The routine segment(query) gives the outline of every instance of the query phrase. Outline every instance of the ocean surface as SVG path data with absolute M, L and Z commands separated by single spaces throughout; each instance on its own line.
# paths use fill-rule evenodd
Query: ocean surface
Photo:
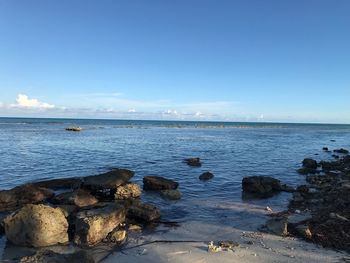
M 211 221 L 221 224 L 242 225 L 249 214 L 248 204 L 252 207 L 269 206 L 277 210 L 285 208 L 291 195 L 287 193 L 282 193 L 271 198 L 260 200 L 242 196 L 241 185 L 242 178 L 246 176 L 261 175 L 272 176 L 279 179 L 283 182 L 294 186 L 303 182 L 305 177 L 296 173 L 304 157 L 311 157 L 317 159 L 332 159 L 331 153 L 322 152 L 322 147 L 328 147 L 332 150 L 341 147 L 350 149 L 350 125 L 290 124 L 258 123 L 192 122 L 166 121 L 90 120 L 9 118 L 0 118 L 0 189 L 8 189 L 21 184 L 46 179 L 93 175 L 107 171 L 113 168 L 127 168 L 137 172 L 132 180 L 142 185 L 142 177 L 148 175 L 159 175 L 179 182 L 179 190 L 184 194 L 180 201 L 165 201 L 156 193 L 143 193 L 142 200 L 156 204 L 161 208 L 164 220 L 176 221 L 197 220 Z M 190 157 L 201 157 L 203 167 L 197 168 L 188 166 L 182 161 Z M 215 177 L 206 183 L 197 179 L 203 171 L 211 171 Z M 64 129 L 73 126 L 81 126 L 82 132 L 69 132 Z

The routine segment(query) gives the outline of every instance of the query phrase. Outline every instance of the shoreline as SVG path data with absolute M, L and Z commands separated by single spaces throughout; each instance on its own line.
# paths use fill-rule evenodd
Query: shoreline
M 165 224 L 161 222 L 157 227 L 150 230 L 145 229 L 141 232 L 128 231 L 129 237 L 122 244 L 100 243 L 82 251 L 92 256 L 95 262 L 116 262 L 138 261 L 147 262 L 213 262 L 217 261 L 224 262 L 240 261 L 245 262 L 350 262 L 349 252 L 325 248 L 311 242 L 307 242 L 294 236 L 302 237 L 307 240 L 323 244 L 319 240 L 308 237 L 297 229 L 298 225 L 308 225 L 309 230 L 317 236 L 315 228 L 323 223 L 316 220 L 319 214 L 317 209 L 323 208 L 323 203 L 316 206 L 314 200 L 318 193 L 327 195 L 329 189 L 343 189 L 344 184 L 347 191 L 350 186 L 350 156 L 344 151 L 337 154 L 343 155 L 334 161 L 322 161 L 318 163 L 310 159 L 304 159 L 302 174 L 307 169 L 306 181 L 310 184 L 300 186 L 295 189 L 287 189 L 294 194 L 287 211 L 279 211 L 260 205 L 253 205 L 248 203 L 234 204 L 221 204 L 226 209 L 242 210 L 247 215 L 244 221 L 240 222 L 235 221 L 238 217 L 232 217 L 218 218 L 218 221 L 186 221 L 179 224 Z M 81 188 L 81 179 L 85 186 L 89 184 L 93 187 L 86 188 L 93 192 L 93 188 L 105 189 L 108 176 L 113 175 L 113 171 L 98 175 L 78 178 L 55 179 L 17 187 L 21 192 L 24 187 L 38 187 L 52 198 L 52 194 L 48 192 L 45 187 L 52 188 Z M 13 245 L 7 245 L 4 249 L 3 262 L 19 262 L 10 259 L 31 254 L 49 249 L 56 252 L 55 256 L 80 251 L 71 246 L 53 246 L 36 249 L 30 249 Z M 289 233 L 277 234 L 270 234 L 269 228 L 262 230 L 261 225 L 268 226 L 269 218 L 278 219 L 278 223 L 287 229 Z M 208 252 L 208 245 L 211 241 L 218 245 L 219 241 L 228 241 L 239 244 L 231 249 L 222 249 L 216 253 Z M 123 180 L 121 187 L 128 184 L 129 179 L 133 176 L 133 172 L 117 168 L 117 180 Z M 348 224 L 349 215 L 335 211 L 328 215 L 334 221 L 340 220 Z M 161 183 L 167 185 L 173 185 L 178 183 L 162 179 Z M 287 222 L 294 215 L 300 216 L 299 221 Z M 104 208 L 107 204 L 98 202 L 97 210 Z M 312 218 L 306 218 L 301 215 L 312 212 Z M 14 190 L 0 191 L 0 197 L 5 194 Z M 129 175 L 120 177 L 119 173 L 125 171 Z M 150 188 L 154 187 L 155 182 L 151 181 Z M 33 202 L 25 199 L 23 204 Z M 96 209 L 94 203 L 89 209 Z M 326 185 L 319 186 L 326 180 Z M 201 161 L 197 158 L 193 158 L 197 162 Z M 89 200 L 96 197 L 89 196 Z M 132 202 L 131 206 L 138 205 Z M 64 203 L 57 206 L 63 207 Z M 74 211 L 71 216 L 75 217 Z M 191 159 L 189 165 L 193 164 Z M 72 212 L 66 211 L 68 215 Z M 123 201 L 123 205 L 127 204 Z

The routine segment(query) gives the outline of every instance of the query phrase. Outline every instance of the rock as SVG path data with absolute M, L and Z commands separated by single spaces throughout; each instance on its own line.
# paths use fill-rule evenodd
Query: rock
M 303 167 L 301 169 L 300 167 L 297 171 L 298 173 L 303 175 L 312 174 L 316 174 L 317 170 L 315 169 Z
M 242 185 L 243 191 L 253 193 L 264 196 L 268 196 L 274 193 L 274 192 L 278 192 L 282 190 L 281 186 L 280 181 L 274 178 L 266 176 L 253 176 L 249 177 L 244 177 L 242 181 Z
M 68 242 L 68 222 L 62 210 L 58 208 L 54 208 L 46 205 L 36 205 L 30 204 L 11 214 L 4 219 L 4 226 L 7 239 L 16 245 L 38 247 L 48 246 L 58 244 L 64 244 Z
M 134 175 L 134 172 L 126 169 L 115 169 L 109 172 L 97 175 L 85 177 L 83 179 L 83 187 L 86 188 L 93 190 L 91 191 L 96 191 L 110 189 L 116 189 L 117 187 L 127 183 Z
M 288 217 L 288 223 L 293 224 L 300 224 L 302 222 L 307 221 L 312 219 L 311 213 L 309 212 L 304 212 L 306 213 L 292 214 L 289 216 Z
M 339 159 L 339 156 L 335 154 L 332 154 L 332 157 L 336 159 Z
M 157 207 L 150 204 L 137 204 L 135 203 L 128 208 L 128 212 L 127 217 L 133 219 L 140 220 L 144 222 L 150 222 L 157 221 L 159 220 L 161 216 L 160 211 Z
M 311 239 L 312 238 L 312 234 L 308 226 L 306 225 L 299 225 L 295 227 L 295 231 L 296 230 L 298 234 L 307 239 Z
M 296 202 L 302 202 L 304 201 L 304 197 L 298 192 L 294 192 L 293 195 L 293 201 Z
M 72 192 L 66 192 L 55 196 L 52 201 L 53 203 L 57 204 L 74 205 L 78 207 L 82 207 L 95 205 L 98 201 L 95 197 L 85 190 L 79 189 Z
M 115 205 L 111 205 L 101 208 L 93 209 L 79 212 L 76 217 L 74 243 L 80 246 L 85 247 L 89 247 L 93 246 L 97 244 L 107 237 L 107 235 L 125 221 L 126 211 L 124 207 Z
M 36 254 L 29 256 L 22 257 L 18 262 L 21 263 L 65 263 L 69 262 L 74 263 L 95 263 L 95 261 L 91 255 L 90 255 L 85 251 L 81 250 L 73 253 L 65 254 L 60 254 L 50 250 L 45 250 L 41 251 L 38 251 Z
M 322 150 L 325 151 L 329 151 L 328 147 L 323 147 Z
M 130 224 L 128 228 L 128 231 L 133 231 L 138 232 L 142 231 L 142 227 L 140 225 Z
M 173 200 L 177 200 L 181 199 L 182 194 L 181 193 L 180 191 L 176 190 L 162 190 L 160 193 L 162 198 Z
M 80 187 L 82 183 L 82 179 L 81 178 L 73 177 L 74 178 L 69 178 L 55 179 L 42 181 L 34 182 L 33 185 L 40 187 L 48 188 L 51 189 L 55 190 L 63 188 L 72 189 L 76 189 Z
M 122 243 L 126 238 L 127 233 L 126 230 L 117 228 L 118 229 L 116 229 L 109 233 L 106 239 L 107 242 L 116 243 Z
M 14 209 L 22 206 L 26 204 L 30 204 L 37 203 L 41 202 L 54 196 L 53 192 L 45 188 L 40 187 L 30 184 L 25 184 L 27 185 L 18 186 L 10 190 L 6 190 L 0 191 L 0 211 L 4 211 Z
M 199 177 L 200 180 L 205 181 L 212 179 L 214 176 L 211 172 L 206 172 L 202 173 Z
M 267 232 L 280 236 L 284 236 L 288 235 L 287 220 L 287 218 L 283 217 L 281 218 L 273 218 L 266 221 L 265 228 Z
M 185 159 L 185 161 L 189 166 L 200 167 L 201 165 L 201 163 L 200 158 L 196 157 L 197 158 L 191 158 Z
M 281 187 L 281 191 L 288 192 L 293 192 L 296 190 L 294 188 L 285 184 L 282 184 Z
M 305 158 L 302 163 L 303 167 L 313 169 L 317 169 L 317 162 L 314 160 L 310 158 Z
M 83 129 L 81 127 L 68 127 L 64 129 L 67 131 L 79 132 Z
M 306 185 L 301 185 L 297 187 L 296 191 L 302 193 L 308 193 L 309 191 L 309 187 Z
M 117 187 L 116 191 L 114 195 L 115 199 L 119 200 L 123 200 L 131 198 L 137 198 L 141 196 L 141 190 L 139 184 L 129 183 L 128 184 Z
M 144 190 L 160 190 L 175 189 L 178 187 L 178 183 L 169 179 L 157 176 L 145 176 L 143 179 L 143 186 Z
M 56 205 L 53 207 L 61 209 L 65 215 L 67 217 L 68 217 L 79 209 L 76 205 Z
M 339 149 L 335 149 L 334 152 L 337 153 L 343 154 L 347 154 L 350 152 L 348 150 L 341 148 Z

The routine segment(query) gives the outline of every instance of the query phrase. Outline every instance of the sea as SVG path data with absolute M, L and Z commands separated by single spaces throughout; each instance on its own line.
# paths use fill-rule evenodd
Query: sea
M 0 190 L 9 189 L 22 184 L 47 179 L 94 175 L 108 171 L 114 168 L 125 168 L 136 171 L 132 181 L 142 185 L 143 176 L 154 175 L 161 176 L 179 182 L 179 189 L 182 194 L 182 199 L 178 201 L 163 200 L 156 192 L 142 192 L 142 200 L 159 206 L 162 212 L 163 220 L 182 222 L 193 220 L 211 221 L 220 224 L 245 224 L 245 218 L 249 217 L 249 207 L 270 207 L 277 211 L 285 209 L 292 194 L 282 193 L 267 199 L 256 199 L 243 194 L 241 184 L 243 177 L 257 175 L 272 176 L 291 186 L 299 185 L 305 182 L 305 177 L 296 172 L 305 156 L 318 160 L 333 159 L 332 153 L 323 151 L 321 147 L 327 147 L 331 150 L 339 148 L 350 148 L 350 125 L 230 122 L 196 122 L 174 121 L 65 119 L 21 118 L 0 118 Z M 184 163 L 184 158 L 199 157 L 202 162 L 202 167 L 191 167 Z M 214 178 L 205 182 L 199 180 L 199 175 L 207 171 L 214 173 Z M 82 128 L 81 132 L 67 132 L 64 128 L 78 126 Z

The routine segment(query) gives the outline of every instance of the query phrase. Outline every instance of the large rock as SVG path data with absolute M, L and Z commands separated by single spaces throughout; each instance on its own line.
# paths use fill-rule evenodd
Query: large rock
M 120 200 L 124 200 L 132 198 L 137 198 L 141 196 L 141 190 L 139 184 L 129 183 L 118 187 L 117 187 L 116 191 L 114 195 L 115 199 Z
M 302 163 L 303 167 L 311 169 L 317 169 L 317 161 L 314 160 L 310 158 L 305 158 Z
M 339 149 L 335 149 L 334 152 L 342 154 L 347 154 L 350 152 L 348 150 L 341 148 Z
M 72 189 L 76 189 L 80 187 L 82 183 L 82 179 L 80 178 L 74 177 L 72 178 L 67 178 L 57 179 L 47 180 L 35 182 L 34 181 L 33 185 L 46 188 L 54 189 L 54 190 L 63 188 Z
M 108 189 L 114 189 L 121 185 L 125 184 L 134 176 L 134 172 L 126 169 L 114 169 L 112 171 L 98 175 L 91 176 L 85 177 L 83 179 L 83 187 L 86 188 L 96 191 Z
M 90 255 L 85 251 L 81 250 L 73 253 L 65 254 L 56 253 L 56 252 L 49 250 L 42 250 L 44 251 L 39 251 L 33 255 L 29 256 L 22 257 L 18 262 L 21 263 L 65 263 L 69 262 L 74 263 L 94 263 L 95 261 L 91 255 Z
M 242 185 L 243 191 L 256 194 L 263 196 L 268 196 L 274 193 L 274 192 L 278 192 L 282 190 L 281 184 L 279 180 L 271 177 L 265 176 L 253 176 L 249 177 L 244 177 L 242 181 Z
M 108 234 L 125 221 L 126 211 L 124 207 L 115 205 L 110 205 L 105 207 L 79 212 L 76 217 L 74 243 L 80 246 L 85 247 L 89 247 L 93 246 L 97 244 L 107 237 Z
M 91 206 L 97 203 L 98 201 L 95 197 L 85 190 L 79 189 L 72 192 L 66 192 L 55 196 L 52 201 L 53 203 L 67 205 L 74 205 L 80 207 Z
M 196 157 L 192 158 L 185 159 L 185 161 L 189 166 L 200 167 L 201 165 L 201 163 L 200 158 Z
M 145 176 L 143 179 L 143 188 L 146 190 L 160 190 L 175 189 L 178 187 L 178 183 L 172 180 L 157 176 Z
M 159 220 L 161 216 L 160 211 L 156 206 L 149 204 L 141 204 L 135 203 L 129 207 L 127 217 L 133 219 L 139 220 L 144 222 L 148 222 L 157 221 Z
M 58 244 L 63 244 L 68 242 L 68 223 L 62 210 L 58 208 L 54 208 L 46 205 L 37 205 L 29 204 L 5 218 L 4 223 L 5 232 L 8 240 L 17 245 L 35 247 L 40 247 Z
M 4 211 L 13 209 L 28 204 L 38 203 L 43 201 L 54 196 L 54 193 L 48 189 L 37 186 L 30 184 L 20 186 L 16 187 L 10 190 L 6 190 L 0 191 L 0 211 Z

